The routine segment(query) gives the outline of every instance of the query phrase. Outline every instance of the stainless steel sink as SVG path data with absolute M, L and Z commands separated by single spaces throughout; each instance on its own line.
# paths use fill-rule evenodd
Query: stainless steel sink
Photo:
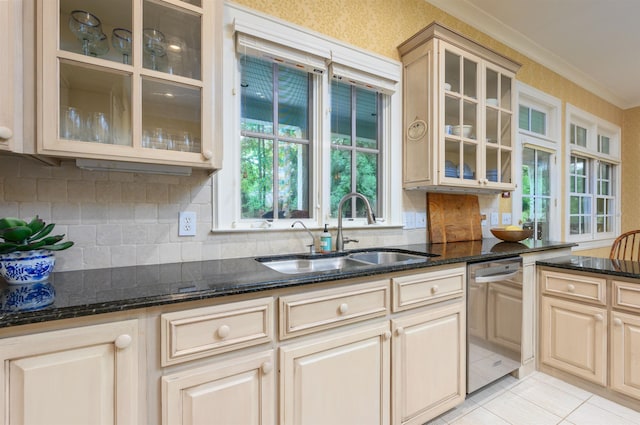
M 411 253 L 400 250 L 384 249 L 379 248 L 375 249 L 359 250 L 357 252 L 332 254 L 326 255 L 302 255 L 278 257 L 264 257 L 255 259 L 264 265 L 278 272 L 286 274 L 297 274 L 330 271 L 346 271 L 360 268 L 387 265 L 408 264 L 428 261 L 432 254 L 420 253 Z
M 354 260 L 346 256 L 324 258 L 320 257 L 310 258 L 298 258 L 278 260 L 268 261 L 260 261 L 264 259 L 257 259 L 266 266 L 281 273 L 290 274 L 296 274 L 318 272 L 333 270 L 349 270 L 358 267 L 366 266 L 366 264 L 360 261 Z
M 402 263 L 403 264 L 418 262 L 423 262 L 428 260 L 428 256 L 405 253 L 406 252 L 386 251 L 367 251 L 350 254 L 350 258 L 371 264 L 375 264 L 379 265 L 386 264 L 386 265 Z

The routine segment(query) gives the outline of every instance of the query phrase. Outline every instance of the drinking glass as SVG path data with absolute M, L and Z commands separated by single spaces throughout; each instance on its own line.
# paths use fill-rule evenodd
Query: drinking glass
M 151 68 L 154 70 L 158 70 L 157 58 L 165 56 L 166 52 L 166 40 L 164 34 L 158 30 L 151 28 L 143 29 L 143 45 L 145 53 L 150 54 L 151 64 Z
M 193 141 L 191 133 L 187 131 L 183 131 L 180 136 L 180 138 L 178 146 L 178 150 L 184 152 L 192 152 L 193 150 Z
M 74 140 L 81 140 L 83 136 L 84 125 L 81 111 L 77 108 L 73 107 L 66 107 L 61 111 L 60 128 L 60 138 Z
M 110 134 L 109 125 L 106 117 L 104 113 L 100 112 L 95 112 L 90 115 L 87 124 L 89 136 L 90 141 L 94 142 L 103 143 L 110 143 Z
M 101 56 L 107 53 L 109 49 L 108 38 L 107 40 L 107 35 L 101 32 L 99 38 L 92 40 L 88 42 L 88 51 L 91 56 Z
M 123 55 L 123 64 L 129 64 L 129 57 L 132 51 L 132 36 L 131 31 L 123 28 L 115 28 L 112 33 L 111 43 L 113 47 Z
M 99 40 L 102 33 L 100 20 L 94 15 L 89 12 L 82 10 L 75 10 L 70 13 L 69 26 L 71 31 L 82 43 L 82 48 L 83 54 L 88 55 L 90 54 L 89 47 L 89 43 L 92 41 Z

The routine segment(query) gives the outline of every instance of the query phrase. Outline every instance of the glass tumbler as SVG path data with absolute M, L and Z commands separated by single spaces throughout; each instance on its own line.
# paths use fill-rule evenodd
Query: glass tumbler
M 106 117 L 104 113 L 100 112 L 95 112 L 90 115 L 88 122 L 89 133 L 90 137 L 90 141 L 94 142 L 103 143 L 110 143 L 110 134 L 109 125 Z
M 78 108 L 72 107 L 65 107 L 61 110 L 60 123 L 60 138 L 75 140 L 82 140 L 84 137 L 84 124 L 82 114 Z

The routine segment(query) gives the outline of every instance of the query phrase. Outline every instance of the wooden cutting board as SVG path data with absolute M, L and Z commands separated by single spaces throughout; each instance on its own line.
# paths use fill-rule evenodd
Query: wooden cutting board
M 482 240 L 481 220 L 478 197 L 475 195 L 427 193 L 428 234 L 430 243 L 439 243 L 478 240 Z

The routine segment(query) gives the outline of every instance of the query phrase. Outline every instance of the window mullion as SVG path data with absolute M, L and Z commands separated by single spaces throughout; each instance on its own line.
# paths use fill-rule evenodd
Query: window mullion
M 357 192 L 357 144 L 356 123 L 357 119 L 356 102 L 357 102 L 356 95 L 356 86 L 351 86 L 351 141 L 351 192 Z M 352 206 L 351 211 L 351 217 L 356 219 L 357 215 L 356 204 L 357 200 L 355 197 L 351 199 Z
M 272 107 L 273 119 L 273 158 L 272 162 L 273 172 L 273 219 L 276 220 L 279 218 L 279 169 L 278 165 L 279 151 L 279 115 L 278 117 L 279 110 L 278 106 L 279 102 L 279 83 L 278 85 L 279 77 L 278 73 L 279 71 L 278 64 L 274 63 L 273 66 L 273 103 Z

